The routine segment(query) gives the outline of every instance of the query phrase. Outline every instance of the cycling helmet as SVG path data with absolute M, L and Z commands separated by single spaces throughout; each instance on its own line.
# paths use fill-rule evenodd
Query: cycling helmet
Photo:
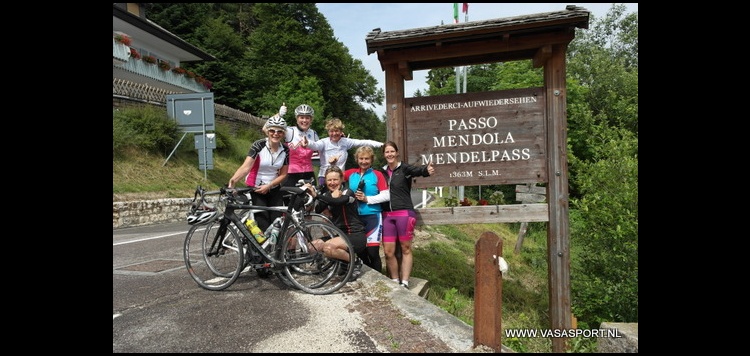
M 216 210 L 195 210 L 188 214 L 187 221 L 189 225 L 201 224 L 206 223 L 212 220 L 217 214 Z
M 306 104 L 302 104 L 295 109 L 295 116 L 304 115 L 314 116 L 314 111 L 312 107 Z
M 286 130 L 287 126 L 287 125 L 284 119 L 277 115 L 270 117 L 267 121 L 264 126 L 266 128 L 275 127 L 279 127 L 285 130 Z

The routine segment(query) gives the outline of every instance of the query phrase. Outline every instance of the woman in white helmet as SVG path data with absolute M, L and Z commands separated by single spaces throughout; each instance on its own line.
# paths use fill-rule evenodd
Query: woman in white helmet
M 306 104 L 301 104 L 295 109 L 295 113 L 297 125 L 288 127 L 286 131 L 286 143 L 289 149 L 289 166 L 287 180 L 283 185 L 288 186 L 295 186 L 300 179 L 308 180 L 314 177 L 314 171 L 312 161 L 312 157 L 314 150 L 307 147 L 309 142 L 314 142 L 319 140 L 318 134 L 311 128 L 314 112 L 313 108 Z
M 263 129 L 267 137 L 253 142 L 243 163 L 229 180 L 228 187 L 232 189 L 239 180 L 244 179 L 246 186 L 256 188 L 251 194 L 253 205 L 270 206 L 283 206 L 283 196 L 280 190 L 281 184 L 286 180 L 289 163 L 289 150 L 283 143 L 287 128 L 287 124 L 281 116 L 285 110 L 283 106 L 279 113 L 268 119 Z M 264 211 L 255 213 L 255 218 L 260 229 L 264 232 L 270 224 L 281 213 Z

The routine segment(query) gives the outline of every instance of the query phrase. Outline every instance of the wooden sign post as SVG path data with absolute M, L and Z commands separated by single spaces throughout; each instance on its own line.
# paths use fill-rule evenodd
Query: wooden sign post
M 487 231 L 481 235 L 475 246 L 475 283 L 474 306 L 474 347 L 481 345 L 493 348 L 496 352 L 501 352 L 502 345 L 501 341 L 502 301 L 502 274 L 499 269 L 499 260 L 502 256 L 502 240 L 495 233 Z

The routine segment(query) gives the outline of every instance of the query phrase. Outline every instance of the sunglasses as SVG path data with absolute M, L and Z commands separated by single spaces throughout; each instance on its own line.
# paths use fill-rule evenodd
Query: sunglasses
M 285 130 L 279 130 L 271 129 L 267 129 L 268 133 L 273 134 L 281 134 L 285 132 Z

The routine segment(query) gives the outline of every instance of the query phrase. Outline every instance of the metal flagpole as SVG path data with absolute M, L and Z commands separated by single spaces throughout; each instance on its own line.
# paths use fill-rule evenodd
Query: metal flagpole
M 456 93 L 458 94 L 462 93 L 461 88 L 461 78 L 463 74 L 463 93 L 467 93 L 467 82 L 466 84 L 467 76 L 467 70 L 466 66 L 456 67 Z M 464 201 L 465 186 L 458 186 L 457 189 L 458 190 L 457 195 L 459 201 Z M 454 3 L 454 18 L 457 24 L 458 22 L 458 3 Z M 467 3 L 463 3 L 463 11 L 467 13 Z M 468 20 L 468 14 L 465 15 L 465 22 L 469 21 Z

